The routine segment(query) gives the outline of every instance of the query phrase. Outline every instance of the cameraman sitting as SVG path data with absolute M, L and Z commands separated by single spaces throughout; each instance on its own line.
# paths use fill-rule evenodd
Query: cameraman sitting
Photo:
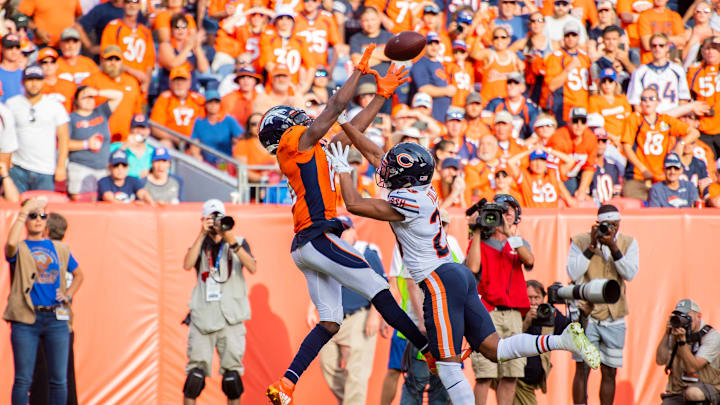
M 483 200 L 467 210 L 466 214 L 471 216 L 472 237 L 466 261 L 468 267 L 480 281 L 478 285 L 478 292 L 492 319 L 499 336 L 503 338 L 522 333 L 522 312 L 530 307 L 527 294 L 524 276 L 522 269 L 530 270 L 535 262 L 529 244 L 519 234 L 518 226 L 521 213 L 520 205 L 512 196 L 505 194 L 498 194 L 490 204 Z M 524 376 L 525 358 L 517 359 L 497 364 L 485 358 L 480 353 L 472 352 L 472 363 L 476 378 L 475 395 L 476 403 L 484 404 L 492 379 L 498 379 L 497 392 L 498 404 L 510 404 L 514 396 L 516 379 Z M 472 211 L 478 211 L 477 216 Z
M 682 299 L 676 306 L 665 333 L 656 350 L 656 364 L 661 365 L 666 365 L 666 371 L 671 370 L 665 394 L 661 394 L 662 405 L 707 404 L 717 405 L 720 401 L 720 333 L 702 321 L 699 305 L 690 299 Z
M 546 296 L 546 292 L 542 284 L 534 279 L 526 281 L 527 293 L 530 304 L 530 308 L 523 320 L 523 331 L 528 334 L 539 335 L 555 334 L 559 336 L 571 321 L 552 305 L 544 302 Z M 517 381 L 513 405 L 536 405 L 535 389 L 540 388 L 543 393 L 547 393 L 546 379 L 551 368 L 550 351 L 540 355 L 527 358 L 527 363 L 524 370 L 524 377 Z
M 187 377 L 183 389 L 185 405 L 192 405 L 205 386 L 205 377 L 210 375 L 214 349 L 217 349 L 220 361 L 220 370 L 223 375 L 222 389 L 228 399 L 228 404 L 233 405 L 240 403 L 239 399 L 243 391 L 241 376 L 243 372 L 242 360 L 245 350 L 245 337 L 246 331 L 243 322 L 251 317 L 243 266 L 253 275 L 256 271 L 256 263 L 250 252 L 249 246 L 244 238 L 233 235 L 231 230 L 235 224 L 232 218 L 225 215 L 225 208 L 222 202 L 216 199 L 212 199 L 205 202 L 202 209 L 202 224 L 200 232 L 195 241 L 186 254 L 184 260 L 184 267 L 187 271 L 195 267 L 197 283 L 192 292 L 190 307 Z
M 616 369 L 622 366 L 624 341 L 626 331 L 625 316 L 629 313 L 626 300 L 625 282 L 633 279 L 637 273 L 639 264 L 639 254 L 638 245 L 634 238 L 618 233 L 620 222 L 620 213 L 614 205 L 602 205 L 598 210 L 597 223 L 593 224 L 590 232 L 576 235 L 572 238 L 567 265 L 568 274 L 575 284 L 583 283 L 596 279 L 614 279 L 622 286 L 619 300 L 613 304 L 596 303 L 591 312 L 585 332 L 590 342 L 600 350 L 602 376 L 600 390 L 600 401 L 602 405 L 611 405 L 614 399 Z M 587 399 L 587 380 L 590 369 L 576 357 L 576 369 L 573 384 L 573 400 L 575 404 L 585 404 Z

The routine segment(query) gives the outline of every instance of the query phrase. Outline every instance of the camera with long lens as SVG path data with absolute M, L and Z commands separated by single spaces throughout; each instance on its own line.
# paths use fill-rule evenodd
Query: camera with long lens
M 548 303 L 542 303 L 537 307 L 536 312 L 536 316 L 533 320 L 533 324 L 537 326 L 554 326 L 556 309 L 552 305 Z
M 217 229 L 224 231 L 229 231 L 234 227 L 235 223 L 234 219 L 230 216 L 225 216 L 218 213 L 213 216 L 214 221 L 213 226 Z
M 494 202 L 489 202 L 484 198 L 466 210 L 466 216 L 470 216 L 477 212 L 479 213 L 475 223 L 470 225 L 469 227 L 471 231 L 481 230 L 483 239 L 489 238 L 497 227 L 503 225 L 503 214 L 508 211 L 507 205 Z
M 598 225 L 597 230 L 600 237 L 605 236 L 611 234 L 614 227 L 615 226 L 611 223 L 606 221 L 603 221 Z
M 670 317 L 670 325 L 674 328 L 682 328 L 686 330 L 686 331 L 690 331 L 692 321 L 691 317 L 687 314 L 683 313 L 679 311 L 673 311 Z
M 564 286 L 561 283 L 557 282 L 548 287 L 548 302 L 552 304 L 566 304 L 568 300 L 583 300 L 592 303 L 604 303 L 611 304 L 615 303 L 619 300 L 621 293 L 621 289 L 620 285 L 616 280 L 608 279 L 595 279 L 586 283 Z

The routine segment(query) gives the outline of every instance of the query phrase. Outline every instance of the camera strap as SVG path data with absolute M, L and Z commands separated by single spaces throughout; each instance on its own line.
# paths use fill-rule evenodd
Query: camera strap
M 233 271 L 232 261 L 231 255 L 227 253 L 227 277 L 223 280 L 219 280 L 220 272 L 220 264 L 227 244 L 225 242 L 221 242 L 221 245 L 219 249 L 216 258 L 213 258 L 212 252 L 212 248 L 209 243 L 205 250 L 205 254 L 207 258 L 209 266 L 209 275 L 212 279 L 218 283 L 222 284 L 228 281 Z
M 710 325 L 705 324 L 701 330 L 695 333 L 690 334 L 687 340 L 691 342 L 700 342 L 703 337 L 714 328 Z M 671 370 L 674 359 L 677 353 L 678 347 L 678 342 L 675 342 L 671 355 L 670 359 L 668 363 L 665 368 L 665 374 L 667 375 Z

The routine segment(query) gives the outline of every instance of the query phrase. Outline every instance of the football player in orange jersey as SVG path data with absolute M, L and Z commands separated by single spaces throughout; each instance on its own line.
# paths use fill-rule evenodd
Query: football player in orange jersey
M 674 142 L 673 138 L 682 137 L 678 145 L 695 141 L 699 138 L 699 132 L 677 119 L 664 114 L 658 114 L 656 111 L 659 101 L 658 93 L 655 87 L 646 87 L 641 94 L 640 105 L 640 110 L 631 114 L 625 122 L 625 129 L 621 140 L 624 153 L 628 160 L 625 173 L 625 182 L 623 190 L 623 197 L 647 200 L 648 192 L 653 182 L 663 181 L 664 177 L 663 167 L 665 156 L 669 153 Z
M 564 35 L 561 49 L 554 52 L 546 58 L 546 63 L 545 91 L 541 100 L 541 107 L 551 109 L 560 126 L 564 125 L 569 116 L 570 110 L 574 107 L 580 107 L 587 108 L 588 104 L 590 80 L 590 60 L 584 51 L 578 47 L 581 27 L 576 23 L 568 22 L 563 29 Z
M 188 137 L 191 135 L 195 119 L 204 116 L 204 99 L 200 94 L 190 90 L 191 74 L 183 67 L 179 67 L 172 70 L 170 74 L 170 89 L 162 93 L 155 102 L 150 116 L 151 120 L 165 127 Z M 179 140 L 160 128 L 152 127 L 152 135 L 169 147 L 174 147 L 179 144 Z
M 52 48 L 46 47 L 39 51 L 37 57 L 38 62 L 42 68 L 45 76 L 43 86 L 42 93 L 50 96 L 62 104 L 66 109 L 68 113 L 72 112 L 72 105 L 76 87 L 74 82 L 69 81 L 58 78 L 57 73 L 58 67 L 57 63 L 58 55 L 56 51 Z
M 294 29 L 296 35 L 303 38 L 308 47 L 308 55 L 310 59 L 307 64 L 314 67 L 319 65 L 328 66 L 331 72 L 336 64 L 340 53 L 347 55 L 349 51 L 349 47 L 341 42 L 340 34 L 336 21 L 331 13 L 320 9 L 320 0 L 304 0 L 304 6 L 303 10 L 297 17 Z M 332 60 L 328 61 L 328 46 L 332 46 L 334 50 Z
M 280 6 L 276 11 L 274 20 L 275 32 L 267 30 L 261 37 L 259 64 L 269 73 L 278 65 L 284 65 L 288 68 L 293 84 L 300 85 L 297 92 L 304 93 L 311 85 L 315 69 L 310 65 L 312 61 L 308 45 L 303 38 L 294 34 L 295 12 L 287 6 Z
M 473 89 L 474 83 L 474 73 L 472 65 L 468 60 L 468 51 L 466 43 L 461 41 L 452 41 L 452 49 L 453 61 L 447 64 L 445 68 L 450 78 L 450 84 L 455 86 L 457 91 L 453 97 L 451 103 L 453 106 L 464 107 L 466 102 L 467 97 Z
M 701 133 L 700 139 L 713 149 L 715 156 L 720 156 L 720 120 L 720 37 L 715 36 L 704 39 L 701 48 L 702 62 L 695 65 L 689 69 L 687 77 L 690 90 L 695 101 L 704 101 L 711 106 L 711 111 L 699 117 L 699 129 Z
M 365 131 L 385 101 L 406 79 L 404 69 L 396 70 L 393 65 L 384 78 L 369 68 L 368 63 L 375 46 L 371 44 L 364 53 L 354 72 L 340 89 L 330 98 L 325 109 L 313 120 L 300 110 L 285 106 L 272 107 L 262 118 L 259 137 L 266 149 L 277 156 L 281 171 L 286 175 L 296 197 L 293 209 L 295 233 L 291 249 L 293 260 L 306 277 L 311 298 L 319 313 L 320 322 L 310 331 L 283 377 L 268 387 L 266 394 L 274 405 L 292 405 L 294 387 L 300 377 L 321 349 L 339 329 L 343 316 L 340 286 L 345 285 L 366 297 L 389 324 L 400 331 L 424 353 L 429 353 L 427 340 L 397 304 L 389 291 L 389 284 L 374 272 L 358 252 L 338 237 L 343 225 L 337 220 L 335 204 L 337 199 L 334 183 L 334 171 L 321 140 L 344 112 L 355 92 L 361 74 L 374 73 L 378 86 L 378 94 L 369 105 L 353 118 L 353 124 Z M 341 134 L 334 139 L 349 143 L 346 135 Z M 429 363 L 434 363 L 431 355 L 426 354 Z

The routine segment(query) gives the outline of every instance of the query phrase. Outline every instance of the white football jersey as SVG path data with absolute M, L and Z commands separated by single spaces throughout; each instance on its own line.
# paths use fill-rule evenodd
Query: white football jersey
M 659 103 L 657 109 L 657 113 L 662 113 L 678 106 L 680 100 L 690 100 L 690 93 L 686 77 L 686 73 L 682 66 L 668 61 L 665 65 L 658 67 L 652 64 L 647 64 L 639 66 L 633 73 L 631 77 L 627 95 L 630 105 L 639 105 L 641 94 L 644 88 L 651 86 L 657 89 L 659 97 Z
M 392 207 L 405 216 L 405 220 L 396 222 L 390 222 L 398 243 L 402 257 L 403 264 L 415 282 L 420 283 L 433 271 L 443 264 L 453 262 L 441 221 L 437 193 L 431 185 L 413 187 L 397 189 L 390 192 L 387 198 Z

